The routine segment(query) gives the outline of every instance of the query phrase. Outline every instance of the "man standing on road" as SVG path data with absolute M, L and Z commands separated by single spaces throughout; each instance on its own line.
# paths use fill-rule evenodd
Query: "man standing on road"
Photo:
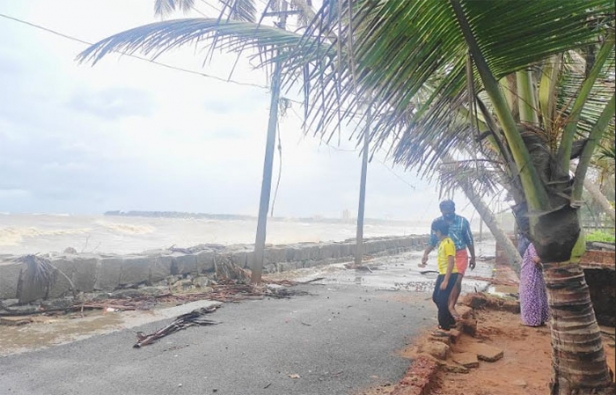
M 449 309 L 454 318 L 460 318 L 455 309 L 456 304 L 461 291 L 461 281 L 468 266 L 472 270 L 475 268 L 476 262 L 473 236 L 472 235 L 469 222 L 466 218 L 455 214 L 455 203 L 451 200 L 444 200 L 439 205 L 442 216 L 434 220 L 443 220 L 449 224 L 449 230 L 448 235 L 454 242 L 456 248 L 455 263 L 457 270 L 459 274 L 455 286 L 452 291 L 449 300 Z M 426 248 L 423 255 L 420 267 L 425 267 L 427 262 L 429 253 L 438 245 L 439 241 L 436 236 L 432 232 L 430 242 Z M 470 254 L 470 260 L 467 251 L 467 247 Z

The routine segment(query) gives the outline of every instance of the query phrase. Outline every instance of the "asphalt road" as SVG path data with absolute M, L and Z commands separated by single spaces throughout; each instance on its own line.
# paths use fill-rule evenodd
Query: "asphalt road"
M 216 326 L 194 327 L 172 334 L 151 345 L 138 349 L 131 348 L 136 341 L 135 330 L 150 333 L 168 324 L 171 319 L 153 322 L 136 328 L 125 329 L 54 347 L 0 358 L 0 394 L 39 395 L 81 394 L 86 395 L 137 394 L 158 395 L 184 394 L 257 395 L 316 395 L 355 394 L 372 386 L 398 382 L 410 362 L 397 354 L 420 332 L 436 325 L 436 310 L 427 293 L 397 286 L 370 286 L 367 278 L 386 278 L 389 269 L 416 273 L 416 265 L 408 264 L 409 259 L 416 260 L 415 254 L 386 258 L 388 263 L 377 274 L 346 271 L 322 282 L 297 286 L 291 289 L 310 293 L 288 299 L 265 299 L 226 304 L 208 317 L 222 323 Z M 340 281 L 345 275 L 353 281 Z

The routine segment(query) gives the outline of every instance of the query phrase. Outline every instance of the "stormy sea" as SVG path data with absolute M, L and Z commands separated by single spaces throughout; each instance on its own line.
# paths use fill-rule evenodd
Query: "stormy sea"
M 69 247 L 83 253 L 109 253 L 124 254 L 171 247 L 188 247 L 199 244 L 212 243 L 227 245 L 254 243 L 257 222 L 255 218 L 238 216 L 161 215 L 157 213 L 145 213 L 135 215 L 118 212 L 111 212 L 104 215 L 37 214 L 0 214 L 0 254 L 16 255 L 55 252 L 60 252 Z M 268 221 L 267 244 L 286 244 L 302 242 L 316 242 L 341 241 L 355 237 L 356 227 L 354 220 L 331 220 L 320 218 L 289 219 L 273 218 Z M 403 221 L 367 220 L 364 227 L 364 237 L 400 236 L 429 233 L 430 220 Z

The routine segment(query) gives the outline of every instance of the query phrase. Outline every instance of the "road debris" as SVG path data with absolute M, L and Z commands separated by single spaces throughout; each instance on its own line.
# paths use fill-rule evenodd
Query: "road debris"
M 247 284 L 235 279 L 226 279 L 210 284 L 208 292 L 201 292 L 179 293 L 164 291 L 158 295 L 150 294 L 117 298 L 108 298 L 111 294 L 102 294 L 106 298 L 95 300 L 73 299 L 61 306 L 30 305 L 5 307 L 0 310 L 0 317 L 32 315 L 53 315 L 76 312 L 83 316 L 85 310 L 101 310 L 104 314 L 123 311 L 150 310 L 159 305 L 178 305 L 201 300 L 209 300 L 227 303 L 236 303 L 241 301 L 267 298 L 284 299 L 302 295 L 308 295 L 308 292 L 293 289 L 289 287 L 321 280 L 322 277 L 304 282 L 295 282 L 287 280 L 279 281 L 267 281 L 260 285 Z M 276 287 L 267 286 L 272 284 L 280 286 Z
M 178 316 L 172 323 L 163 328 L 158 330 L 152 334 L 146 335 L 141 332 L 137 332 L 138 342 L 132 346 L 135 348 L 139 348 L 145 345 L 151 344 L 157 340 L 168 335 L 187 328 L 193 326 L 199 325 L 203 326 L 208 325 L 215 325 L 221 322 L 210 320 L 203 317 L 207 314 L 212 313 L 220 306 L 215 304 L 215 306 L 205 307 L 191 311 L 191 312 Z

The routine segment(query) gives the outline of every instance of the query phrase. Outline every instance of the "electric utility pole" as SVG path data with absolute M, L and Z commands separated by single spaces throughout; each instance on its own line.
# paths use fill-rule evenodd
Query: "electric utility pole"
M 251 284 L 257 284 L 261 282 L 262 276 L 266 236 L 267 218 L 270 200 L 274 156 L 277 127 L 281 80 L 281 67 L 280 62 L 278 59 L 274 65 L 274 70 L 271 85 L 271 99 L 265 155 L 263 171 L 263 175 L 260 198 L 259 211 L 251 279 Z M 265 12 L 266 16 L 277 15 L 279 18 L 277 27 L 284 30 L 286 26 L 287 14 L 287 0 L 281 0 L 280 12 Z M 280 51 L 276 51 L 277 56 Z
M 367 169 L 370 139 L 372 115 L 371 110 L 371 106 L 369 105 L 367 110 L 366 127 L 363 138 L 364 142 L 362 156 L 362 163 L 360 183 L 360 191 L 358 212 L 357 221 L 356 241 L 355 258 L 355 266 L 361 265 L 363 256 L 363 233 L 364 221 L 365 203 L 366 187 Z

